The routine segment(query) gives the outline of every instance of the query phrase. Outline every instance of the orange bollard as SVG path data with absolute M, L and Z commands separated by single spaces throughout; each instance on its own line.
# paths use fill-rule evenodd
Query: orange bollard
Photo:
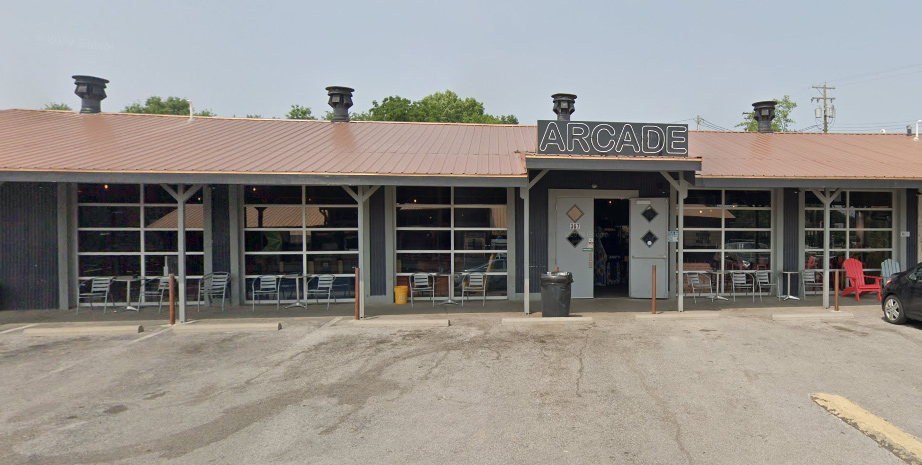
M 652 314 L 656 314 L 656 298 L 657 282 L 656 265 L 652 265 Z

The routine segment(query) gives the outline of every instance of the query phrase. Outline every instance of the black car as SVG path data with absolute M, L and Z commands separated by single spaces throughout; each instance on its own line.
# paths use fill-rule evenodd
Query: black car
M 909 319 L 922 320 L 922 263 L 905 271 L 884 279 L 885 283 L 882 290 L 882 308 L 886 321 L 895 324 L 903 324 Z

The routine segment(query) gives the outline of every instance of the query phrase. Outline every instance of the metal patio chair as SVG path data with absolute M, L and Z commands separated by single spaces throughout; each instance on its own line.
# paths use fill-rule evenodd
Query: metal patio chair
M 206 300 L 207 305 L 211 306 L 214 299 L 220 297 L 222 301 L 221 311 L 225 311 L 226 294 L 230 277 L 229 272 L 214 272 L 205 275 L 199 280 L 197 300 L 198 310 L 200 312 L 202 301 Z
M 79 315 L 80 301 L 84 300 L 88 300 L 90 304 L 90 308 L 93 308 L 93 300 L 103 299 L 104 303 L 103 310 L 104 314 L 109 303 L 108 299 L 110 292 L 111 284 L 115 277 L 97 277 L 85 280 L 81 287 L 88 282 L 89 284 L 89 289 L 78 293 L 78 299 L 76 311 Z
M 164 296 L 167 296 L 169 292 L 169 277 L 158 277 L 145 279 L 141 283 L 141 299 L 146 302 L 148 298 L 152 298 L 156 297 L 158 302 L 158 314 L 161 312 Z M 148 289 L 148 285 L 153 282 L 157 282 L 157 287 L 153 289 Z
M 752 297 L 754 303 L 755 291 L 755 282 L 751 283 L 748 281 L 746 273 L 740 272 L 731 272 L 731 289 L 734 301 L 736 301 L 736 290 L 751 291 L 753 295 Z
M 435 288 L 430 275 L 426 273 L 416 273 L 411 276 L 410 281 L 409 296 L 410 294 L 411 307 L 414 307 L 414 296 L 417 292 L 423 295 L 429 294 L 432 302 L 432 306 L 434 306 L 434 296 Z
M 252 311 L 255 311 L 255 307 L 257 300 L 261 300 L 261 297 L 268 297 L 275 296 L 277 311 L 280 307 L 280 292 L 279 285 L 280 277 L 277 275 L 262 275 L 252 281 L 252 295 L 253 299 L 252 306 Z
M 701 291 L 706 290 L 710 293 L 713 293 L 710 277 L 708 277 L 707 284 L 703 283 L 701 278 L 706 272 L 689 272 L 685 274 L 688 290 L 692 292 L 693 300 L 696 304 L 696 298 L 701 295 Z
M 333 292 L 335 279 L 335 276 L 329 274 L 312 277 L 307 286 L 305 293 L 305 304 L 313 295 L 317 303 L 319 303 L 321 297 L 325 297 L 327 304 L 327 310 L 329 310 L 331 299 L 335 304 L 335 296 Z M 316 286 L 313 288 L 310 287 L 310 281 L 313 281 L 316 280 Z
M 881 275 L 885 280 L 890 278 L 892 275 L 897 274 L 901 272 L 901 266 L 899 262 L 892 259 L 887 259 L 881 263 Z
M 465 295 L 469 295 L 472 293 L 480 293 L 482 296 L 482 306 L 485 306 L 486 284 L 486 274 L 478 272 L 468 274 L 467 279 L 462 281 L 461 302 L 463 308 Z
M 806 299 L 806 292 L 811 289 L 815 291 L 823 291 L 823 283 L 817 280 L 817 271 L 814 269 L 806 269 L 801 272 L 801 279 L 802 289 L 801 287 L 802 298 Z
M 757 270 L 755 273 L 755 285 L 757 286 L 760 299 L 761 303 L 763 300 L 763 289 L 767 289 L 770 291 L 777 288 L 777 283 L 771 281 L 770 273 L 766 270 Z M 778 295 L 779 300 L 782 298 Z

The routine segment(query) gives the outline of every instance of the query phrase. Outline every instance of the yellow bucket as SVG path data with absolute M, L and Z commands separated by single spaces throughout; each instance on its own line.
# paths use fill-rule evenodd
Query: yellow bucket
M 395 304 L 406 304 L 407 302 L 408 290 L 408 286 L 396 286 L 394 289 Z

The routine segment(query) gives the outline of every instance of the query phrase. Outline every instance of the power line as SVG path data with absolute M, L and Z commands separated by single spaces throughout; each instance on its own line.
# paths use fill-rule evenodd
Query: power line
M 828 132 L 829 121 L 835 117 L 835 107 L 827 104 L 827 100 L 830 103 L 836 99 L 832 97 L 828 97 L 827 91 L 836 89 L 834 87 L 830 87 L 825 83 L 821 86 L 811 86 L 815 89 L 822 91 L 822 97 L 811 97 L 811 101 L 818 101 L 822 100 L 823 103 L 821 108 L 817 109 L 817 117 L 822 117 L 823 121 L 823 131 L 824 133 Z

